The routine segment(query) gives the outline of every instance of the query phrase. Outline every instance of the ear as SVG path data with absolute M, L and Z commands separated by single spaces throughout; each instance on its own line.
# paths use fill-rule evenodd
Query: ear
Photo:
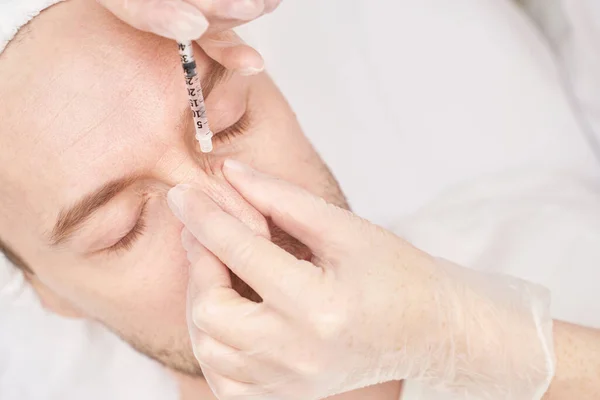
M 44 284 L 34 275 L 35 274 L 25 273 L 26 278 L 34 289 L 38 296 L 44 308 L 63 317 L 75 319 L 82 319 L 86 317 L 83 314 L 68 302 L 60 297 Z

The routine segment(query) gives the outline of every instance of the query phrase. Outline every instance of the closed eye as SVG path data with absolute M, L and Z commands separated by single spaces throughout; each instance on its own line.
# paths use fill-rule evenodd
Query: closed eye
M 229 127 L 219 132 L 214 135 L 213 139 L 219 142 L 226 141 L 231 141 L 235 137 L 243 134 L 247 132 L 251 125 L 251 117 L 250 113 L 247 109 L 246 111 L 238 121 Z
M 115 244 L 105 249 L 107 251 L 112 253 L 113 252 L 117 253 L 123 251 L 127 251 L 131 249 L 135 243 L 136 240 L 143 234 L 146 227 L 145 221 L 146 215 L 146 211 L 147 199 L 142 206 L 136 223 L 132 229 Z

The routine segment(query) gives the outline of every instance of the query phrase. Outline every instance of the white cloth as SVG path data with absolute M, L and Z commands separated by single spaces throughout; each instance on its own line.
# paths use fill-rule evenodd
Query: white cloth
M 0 0 L 0 54 L 4 50 L 8 43 L 12 40 L 19 30 L 42 11 L 51 6 L 65 0 Z
M 580 127 L 581 121 L 565 94 L 562 78 L 552 51 L 537 27 L 523 11 L 508 0 L 408 0 L 386 1 L 303 0 L 283 2 L 277 12 L 242 29 L 249 42 L 257 44 L 266 59 L 269 72 L 285 93 L 297 114 L 306 133 L 335 173 L 355 210 L 372 221 L 386 225 L 400 214 L 414 211 L 435 197 L 442 190 L 465 180 L 514 168 L 559 166 L 584 171 L 597 168 L 598 164 Z
M 557 319 L 593 327 L 600 328 L 600 304 L 598 290 L 600 277 L 600 180 L 558 171 L 515 171 L 462 185 L 444 194 L 414 215 L 398 224 L 396 230 L 418 247 L 433 254 L 476 269 L 511 274 L 548 287 L 552 293 L 552 316 Z M 408 382 L 403 396 L 404 400 L 455 400 L 450 396 L 432 392 L 413 382 Z
M 567 89 L 580 109 L 587 125 L 590 130 L 590 140 L 593 140 L 600 158 L 600 1 L 596 0 L 522 0 L 531 14 L 536 20 L 545 34 L 549 39 L 563 70 L 565 77 Z
M 556 318 L 600 329 L 600 302 L 598 298 L 598 284 L 600 277 L 600 179 L 559 171 L 515 171 L 465 184 L 445 193 L 429 205 L 397 225 L 397 230 L 418 247 L 466 266 L 477 269 L 505 273 L 538 283 L 552 290 L 552 316 Z

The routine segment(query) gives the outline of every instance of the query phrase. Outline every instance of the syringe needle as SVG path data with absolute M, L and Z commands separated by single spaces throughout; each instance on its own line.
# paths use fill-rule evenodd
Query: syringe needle
M 202 153 L 208 153 L 212 151 L 212 138 L 213 134 L 209 127 L 205 103 L 199 78 L 197 72 L 197 68 L 193 53 L 192 43 L 188 41 L 178 43 L 180 58 L 184 70 L 187 90 L 194 121 L 194 125 L 196 133 L 195 137 L 199 142 Z

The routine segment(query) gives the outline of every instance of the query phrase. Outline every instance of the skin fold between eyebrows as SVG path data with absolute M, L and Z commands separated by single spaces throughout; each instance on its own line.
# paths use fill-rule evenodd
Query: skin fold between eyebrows
M 73 205 L 62 210 L 59 214 L 56 222 L 50 234 L 50 242 L 52 246 L 57 246 L 67 241 L 86 222 L 87 222 L 94 212 L 106 205 L 118 195 L 140 181 L 140 175 L 133 175 L 106 183 L 98 189 L 87 195 Z M 246 111 L 241 118 L 231 126 L 216 134 L 215 137 L 220 140 L 230 140 L 234 137 L 243 134 L 248 129 L 250 116 Z
M 66 242 L 86 223 L 95 212 L 107 204 L 118 195 L 139 181 L 140 175 L 133 175 L 114 180 L 106 183 L 91 193 L 86 195 L 72 206 L 67 207 L 60 211 L 56 222 L 49 236 L 51 246 L 57 246 Z M 202 85 L 207 99 L 216 86 L 229 78 L 230 74 L 223 66 L 211 60 L 208 66 L 206 74 L 202 77 Z M 229 127 L 215 134 L 217 140 L 230 139 L 243 133 L 248 127 L 249 116 L 247 110 L 239 120 Z M 189 109 L 182 116 L 185 123 L 182 129 L 187 136 L 188 125 L 192 120 Z

